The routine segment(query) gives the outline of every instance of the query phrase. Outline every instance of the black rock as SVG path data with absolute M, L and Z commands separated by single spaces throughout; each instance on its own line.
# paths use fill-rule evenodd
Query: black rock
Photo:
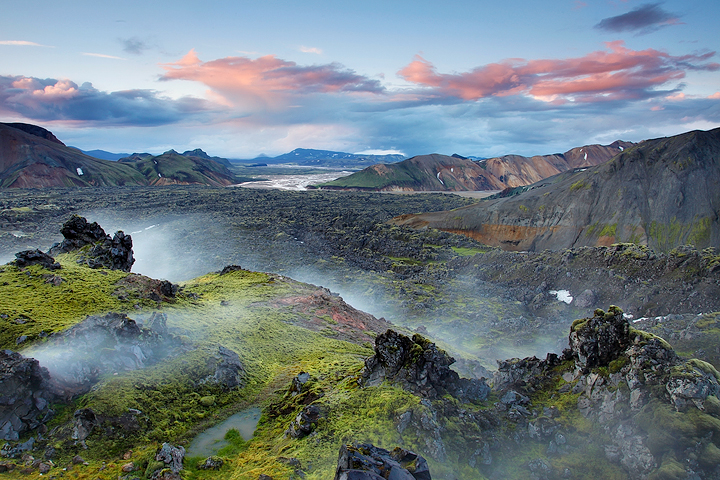
M 214 373 L 203 381 L 214 383 L 221 386 L 226 389 L 231 389 L 242 385 L 245 375 L 245 369 L 237 353 L 221 345 L 218 348 L 218 352 L 215 356 L 210 358 L 208 362 L 210 367 L 214 369 Z
M 342 445 L 340 449 L 335 480 L 382 480 L 386 479 L 399 480 L 432 480 L 427 462 L 423 457 L 412 452 L 398 447 L 391 452 L 370 444 L 354 444 L 352 445 Z
M 50 417 L 49 404 L 56 400 L 56 394 L 50 382 L 50 376 L 47 369 L 40 366 L 38 361 L 32 358 L 27 358 L 18 353 L 7 350 L 0 350 L 0 439 L 9 440 L 18 440 L 20 435 L 41 425 L 45 419 Z
M 23 268 L 32 265 L 39 265 L 49 270 L 57 270 L 61 268 L 60 264 L 56 262 L 54 258 L 38 249 L 34 250 L 28 250 L 19 252 L 15 254 L 16 260 L 12 262 L 16 267 Z
M 367 359 L 361 375 L 361 382 L 367 386 L 380 384 L 385 380 L 397 383 L 411 392 L 430 398 L 437 398 L 447 393 L 466 401 L 483 401 L 491 391 L 484 379 L 470 379 L 462 378 L 449 367 L 455 360 L 444 351 L 417 333 L 411 339 L 390 329 L 376 338 L 374 356 Z
M 61 232 L 64 237 L 63 242 L 54 245 L 48 252 L 52 255 L 79 250 L 83 250 L 80 259 L 92 268 L 105 268 L 129 272 L 134 262 L 132 247 L 132 238 L 121 231 L 116 232 L 112 238 L 95 222 L 90 223 L 83 217 L 75 215 L 63 225 Z

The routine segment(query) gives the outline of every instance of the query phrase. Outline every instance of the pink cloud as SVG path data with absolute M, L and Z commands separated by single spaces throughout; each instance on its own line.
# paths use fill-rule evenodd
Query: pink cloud
M 419 56 L 397 73 L 406 80 L 428 88 L 433 96 L 454 97 L 471 101 L 490 96 L 529 95 L 539 97 L 562 96 L 570 100 L 587 102 L 614 99 L 645 98 L 652 95 L 652 89 L 683 78 L 688 70 L 698 70 L 715 71 L 720 69 L 720 64 L 707 62 L 716 52 L 695 55 L 675 56 L 653 49 L 637 51 L 626 48 L 621 40 L 605 44 L 608 49 L 590 53 L 582 57 L 567 59 L 544 59 L 536 60 L 510 59 L 476 68 L 469 72 L 454 74 L 439 74 L 431 63 Z
M 708 97 L 710 99 L 720 99 L 720 92 L 716 92 Z
M 227 98 L 254 98 L 271 104 L 282 101 L 291 95 L 321 93 L 351 93 L 360 92 L 376 94 L 384 93 L 384 89 L 378 81 L 355 73 L 336 63 L 308 66 L 301 66 L 293 62 L 280 59 L 273 55 L 268 55 L 255 59 L 244 57 L 228 57 L 206 62 L 201 61 L 193 49 L 178 62 L 162 65 L 166 72 L 160 79 L 165 80 L 187 80 L 203 83 L 219 94 Z

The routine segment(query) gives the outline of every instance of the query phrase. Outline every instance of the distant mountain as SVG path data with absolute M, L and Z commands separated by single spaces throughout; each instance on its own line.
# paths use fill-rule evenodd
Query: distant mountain
M 129 156 L 131 154 L 125 153 L 115 153 L 97 149 L 88 151 L 82 150 L 76 147 L 70 147 L 75 148 L 85 154 L 99 159 L 111 161 L 116 161 L 122 158 Z
M 720 128 L 709 131 L 694 131 L 673 137 L 648 140 L 629 148 L 608 162 L 581 170 L 576 169 L 543 180 L 532 185 L 508 190 L 498 197 L 450 212 L 439 212 L 397 217 L 391 222 L 416 228 L 434 228 L 466 235 L 487 244 L 510 250 L 540 251 L 583 246 L 599 246 L 622 242 L 644 244 L 660 251 L 668 251 L 680 245 L 692 244 L 699 248 L 720 246 L 720 218 L 717 213 L 720 203 Z
M 75 148 L 68 147 L 47 130 L 35 125 L 16 123 L 8 124 L 0 123 L 0 187 L 40 188 L 49 187 L 70 187 L 136 185 L 198 184 L 220 186 L 238 183 L 244 179 L 237 178 L 224 164 L 217 162 L 218 157 L 210 157 L 199 149 L 179 154 L 172 150 L 160 156 L 153 156 L 149 154 L 133 154 L 116 162 L 92 157 Z
M 448 156 L 436 154 L 419 156 L 391 165 L 374 165 L 356 173 L 316 186 L 321 189 L 387 191 L 451 191 L 498 190 L 530 184 L 573 168 L 585 167 L 603 163 L 634 144 L 618 141 L 608 146 L 594 145 L 575 148 L 563 154 L 526 157 L 515 155 L 475 160 L 476 157 L 465 157 L 455 154 Z
M 194 151 L 181 154 L 173 150 L 168 151 L 156 157 L 148 154 L 136 154 L 119 160 L 118 163 L 131 166 L 144 175 L 150 185 L 195 184 L 200 184 L 216 186 L 226 186 L 240 182 L 227 167 L 211 158 L 198 149 Z M 199 152 L 205 156 L 196 156 L 192 154 Z
M 260 163 L 268 165 L 290 163 L 305 166 L 317 166 L 345 168 L 360 167 L 367 166 L 379 163 L 393 163 L 403 160 L 405 157 L 401 155 L 374 155 L 356 154 L 323 150 L 309 149 L 298 148 L 290 152 L 275 157 L 261 156 L 252 159 L 240 160 L 233 160 L 233 163 L 237 163 L 256 164 Z
M 316 186 L 322 189 L 345 190 L 396 191 L 445 191 L 500 190 L 506 187 L 503 183 L 487 173 L 481 166 L 469 159 L 458 156 L 449 156 L 436 154 L 418 156 L 393 164 L 379 164 L 368 167 L 359 172 Z
M 72 187 L 122 185 L 143 185 L 147 183 L 144 177 L 130 166 L 91 157 L 73 148 L 66 146 L 50 132 L 36 125 L 13 123 L 0 123 L 0 187 L 42 188 L 47 187 Z

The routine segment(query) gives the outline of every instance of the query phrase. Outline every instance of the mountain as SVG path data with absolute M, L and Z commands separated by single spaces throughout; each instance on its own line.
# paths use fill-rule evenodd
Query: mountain
M 405 157 L 401 155 L 374 155 L 356 154 L 341 152 L 322 150 L 298 148 L 290 152 L 274 157 L 261 156 L 253 159 L 241 160 L 233 160 L 237 163 L 264 164 L 281 164 L 288 163 L 306 166 L 319 166 L 343 168 L 348 168 L 366 166 L 384 162 L 389 163 L 397 162 L 403 160 Z
M 122 158 L 129 156 L 131 154 L 125 153 L 115 153 L 97 149 L 88 151 L 82 150 L 78 148 L 77 151 L 78 150 L 85 154 L 99 159 L 112 161 L 116 161 Z M 76 148 L 78 147 L 70 147 L 72 148 Z
M 528 157 L 516 155 L 509 155 L 487 159 L 481 162 L 490 173 L 496 177 L 508 187 L 517 187 L 531 184 L 543 179 L 572 169 L 593 166 L 604 163 L 634 144 L 630 142 L 616 141 L 609 145 L 590 145 L 574 148 L 562 154 L 556 154 Z
M 229 161 L 218 157 L 211 157 L 199 149 L 179 154 L 173 150 L 158 156 L 142 153 L 136 153 L 114 161 L 95 158 L 73 147 L 68 147 L 47 130 L 35 125 L 16 123 L 6 124 L 0 123 L 0 187 L 11 187 L 30 188 L 141 185 L 196 184 L 219 186 L 231 185 L 240 181 L 228 169 Z
M 65 145 L 46 129 L 35 125 L 12 123 L 0 123 L 0 187 L 42 188 L 47 187 L 70 187 L 124 185 L 143 185 L 147 183 L 144 177 L 130 166 L 91 157 Z
M 402 191 L 446 191 L 499 190 L 504 189 L 505 185 L 472 160 L 456 156 L 449 156 L 436 154 L 418 156 L 393 164 L 379 164 L 368 167 L 361 171 L 317 186 L 322 189 L 341 190 Z
M 118 163 L 131 166 L 136 170 L 142 173 L 150 185 L 195 184 L 200 184 L 216 186 L 225 186 L 238 183 L 238 180 L 233 173 L 229 171 L 227 167 L 208 156 L 200 149 L 180 154 L 173 150 L 168 151 L 158 156 L 154 156 L 147 154 L 133 154 L 132 156 L 120 159 Z
M 627 149 L 607 163 L 585 169 L 569 171 L 527 186 L 507 191 L 495 198 L 453 211 L 401 216 L 393 219 L 393 223 L 418 228 L 436 228 L 469 236 L 484 243 L 512 250 L 540 251 L 583 246 L 599 246 L 622 242 L 644 244 L 661 251 L 667 251 L 684 244 L 692 244 L 700 248 L 720 245 L 720 128 L 709 131 L 694 131 L 672 137 L 649 140 Z
M 448 156 L 437 154 L 419 156 L 391 165 L 374 165 L 363 170 L 317 186 L 322 189 L 386 191 L 458 191 L 499 190 L 526 185 L 571 169 L 597 165 L 607 161 L 633 144 L 628 142 L 617 141 L 608 146 L 592 145 L 572 149 L 565 153 L 530 157 L 512 155 L 477 160 L 473 157 L 465 157 L 455 154 Z

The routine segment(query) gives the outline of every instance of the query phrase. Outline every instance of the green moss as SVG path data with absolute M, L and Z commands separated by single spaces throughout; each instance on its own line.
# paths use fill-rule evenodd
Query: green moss
M 522 204 L 520 204 L 518 208 L 523 212 L 525 213 L 529 211 L 528 207 Z
M 600 237 L 606 236 L 609 237 L 613 237 L 616 235 L 617 223 L 613 224 L 605 225 L 602 229 L 599 234 Z
M 668 350 L 672 350 L 672 346 L 666 341 L 662 338 L 658 336 L 651 333 L 640 330 L 630 327 L 630 335 L 634 340 L 642 346 L 654 340 L 659 342 L 662 347 Z
M 486 248 L 468 247 L 456 247 L 454 246 L 450 248 L 457 254 L 462 257 L 465 256 L 472 256 L 478 254 L 482 254 L 486 253 L 490 250 Z
M 118 290 L 118 282 L 132 275 L 124 272 L 99 269 L 92 269 L 77 264 L 77 256 L 67 254 L 58 256 L 57 260 L 63 267 L 59 270 L 50 271 L 36 265 L 21 269 L 11 265 L 0 266 L 0 315 L 8 315 L 0 321 L 0 348 L 16 348 L 16 338 L 22 335 L 28 336 L 29 340 L 35 340 L 45 335 L 63 330 L 75 324 L 89 315 L 102 314 L 109 311 L 124 312 L 136 312 L 135 305 L 147 307 L 156 307 L 156 302 L 143 297 L 137 289 L 129 288 L 125 289 L 124 300 L 113 294 Z M 50 282 L 56 277 L 62 279 L 58 286 Z
M 571 185 L 570 190 L 572 192 L 573 192 L 587 188 L 589 188 L 589 184 L 588 184 L 583 180 L 579 180 Z

